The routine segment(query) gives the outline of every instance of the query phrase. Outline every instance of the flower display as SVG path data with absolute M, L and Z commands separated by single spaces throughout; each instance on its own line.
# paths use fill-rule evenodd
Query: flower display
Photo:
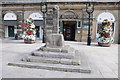
M 97 41 L 100 43 L 113 43 L 114 39 L 113 38 L 113 31 L 109 21 L 105 20 L 102 22 L 102 26 L 99 30 L 97 34 Z
M 33 22 L 32 18 L 29 18 L 28 20 L 27 18 L 24 24 L 22 24 L 24 28 L 23 33 L 23 34 L 22 38 L 26 40 L 36 40 L 36 33 L 35 26 Z

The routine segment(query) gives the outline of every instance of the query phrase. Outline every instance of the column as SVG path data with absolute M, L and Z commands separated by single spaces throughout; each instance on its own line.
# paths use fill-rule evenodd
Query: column
M 59 6 L 55 5 L 53 9 L 53 26 L 52 33 L 53 33 L 59 34 Z

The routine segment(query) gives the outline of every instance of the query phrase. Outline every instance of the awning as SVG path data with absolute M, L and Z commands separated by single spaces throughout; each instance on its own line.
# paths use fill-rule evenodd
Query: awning
M 8 21 L 3 21 L 3 25 L 17 25 L 19 23 L 15 20 L 13 21 L 11 20 L 6 20 Z
M 34 20 L 34 24 L 37 25 L 43 25 L 43 21 L 41 20 Z

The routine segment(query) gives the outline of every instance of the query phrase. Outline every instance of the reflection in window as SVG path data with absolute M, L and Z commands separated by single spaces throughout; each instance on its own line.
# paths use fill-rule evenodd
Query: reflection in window
M 88 25 L 84 25 L 83 27 L 84 29 L 88 29 L 90 27 Z
M 71 33 L 70 29 L 67 29 L 67 33 Z

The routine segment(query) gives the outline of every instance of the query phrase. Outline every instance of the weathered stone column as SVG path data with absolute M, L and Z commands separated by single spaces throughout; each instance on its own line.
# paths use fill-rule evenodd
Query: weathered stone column
M 53 8 L 53 26 L 52 33 L 59 34 L 59 6 L 55 5 Z
M 53 10 L 53 21 L 52 34 L 49 34 L 47 37 L 46 47 L 55 48 L 60 48 L 64 47 L 64 38 L 62 34 L 59 34 L 59 30 L 60 32 L 59 27 L 59 6 L 56 6 L 56 5 L 52 8 Z

